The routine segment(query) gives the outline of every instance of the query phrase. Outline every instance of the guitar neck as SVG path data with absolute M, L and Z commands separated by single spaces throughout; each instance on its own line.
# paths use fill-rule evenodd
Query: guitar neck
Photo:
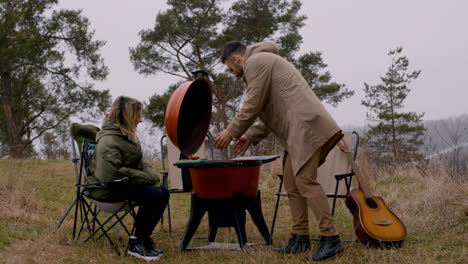
M 370 197 L 372 196 L 367 185 L 362 176 L 353 158 L 352 157 L 351 153 L 346 145 L 346 143 L 344 143 L 346 147 L 345 148 L 343 152 L 344 152 L 348 161 L 351 165 L 351 167 L 355 174 L 356 178 L 358 181 L 359 186 L 363 191 L 366 197 Z

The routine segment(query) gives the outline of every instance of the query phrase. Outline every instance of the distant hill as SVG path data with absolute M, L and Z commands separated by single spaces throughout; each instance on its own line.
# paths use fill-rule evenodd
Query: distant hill
M 461 145 L 464 143 L 468 142 L 468 114 L 464 114 L 459 116 L 445 119 L 437 120 L 430 120 L 423 122 L 427 130 L 425 134 L 424 141 L 424 145 L 431 146 L 439 150 L 443 150 L 452 147 L 457 143 Z
M 451 152 L 458 146 L 462 155 L 468 157 L 468 114 L 463 114 L 459 116 L 437 120 L 430 120 L 424 121 L 424 125 L 427 129 L 423 138 L 424 144 L 421 148 L 421 151 L 428 155 L 434 156 L 438 153 L 443 155 Z M 368 126 L 354 127 L 351 125 L 347 125 L 342 127 L 345 130 L 353 130 L 358 132 L 362 137 L 366 132 Z

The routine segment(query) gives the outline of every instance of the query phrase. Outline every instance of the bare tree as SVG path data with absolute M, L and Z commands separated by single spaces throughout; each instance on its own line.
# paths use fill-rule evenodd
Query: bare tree
M 468 167 L 463 156 L 463 149 L 468 147 L 468 114 L 457 118 L 451 118 L 446 120 L 442 120 L 440 124 L 435 127 L 435 131 L 445 145 L 445 149 L 441 150 L 438 154 L 445 157 L 445 164 L 451 176 L 458 180 L 464 180 L 465 175 L 468 171 Z

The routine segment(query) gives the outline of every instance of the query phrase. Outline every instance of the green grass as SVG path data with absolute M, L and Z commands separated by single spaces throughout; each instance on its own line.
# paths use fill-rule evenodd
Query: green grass
M 73 211 L 65 220 L 60 229 L 54 232 L 54 227 L 74 197 L 74 173 L 72 164 L 69 160 L 29 161 L 0 160 L 0 263 L 144 263 L 132 257 L 118 256 L 105 239 L 84 243 L 75 243 L 71 237 L 73 222 Z M 433 175 L 427 171 L 423 176 L 415 170 L 407 169 L 398 171 L 393 174 L 385 173 L 374 179 L 373 192 L 383 197 L 390 209 L 400 217 L 408 229 L 408 236 L 402 248 L 393 250 L 381 250 L 368 248 L 357 242 L 346 242 L 344 256 L 325 263 L 467 263 L 468 227 L 468 185 L 452 182 L 443 175 Z M 157 246 L 166 252 L 162 260 L 167 263 L 304 263 L 312 252 L 296 256 L 284 255 L 273 252 L 273 247 L 283 247 L 287 242 L 291 228 L 291 220 L 287 198 L 283 197 L 281 201 L 273 239 L 275 244 L 271 247 L 259 246 L 243 251 L 214 250 L 178 253 L 177 249 L 190 213 L 190 193 L 172 194 L 170 201 L 172 217 L 173 239 L 168 234 L 167 214 L 162 225 L 158 224 L 152 236 Z M 275 176 L 263 173 L 261 177 L 262 209 L 268 226 L 271 225 L 276 200 L 277 180 Z M 335 222 L 342 238 L 349 240 L 355 240 L 352 217 L 344 205 L 343 200 L 339 200 L 335 214 Z M 206 215 L 189 247 L 205 245 L 208 229 Z M 237 239 L 233 229 L 222 228 L 218 230 L 217 242 L 227 242 L 236 243 Z M 246 228 L 249 242 L 264 242 L 248 216 Z M 310 234 L 315 237 L 320 234 L 310 212 Z M 122 251 L 125 245 L 125 241 L 119 244 Z M 319 245 L 313 242 L 313 250 Z

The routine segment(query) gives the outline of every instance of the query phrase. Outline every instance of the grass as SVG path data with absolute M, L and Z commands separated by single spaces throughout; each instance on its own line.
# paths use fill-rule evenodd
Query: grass
M 74 197 L 74 173 L 72 163 L 67 160 L 27 161 L 0 160 L 0 263 L 140 263 L 144 262 L 132 257 L 117 256 L 105 239 L 84 243 L 75 243 L 71 237 L 73 222 L 73 212 L 66 218 L 61 228 L 54 233 L 55 225 Z M 367 175 L 375 194 L 383 197 L 389 208 L 401 218 L 408 230 L 408 236 L 401 249 L 389 250 L 380 250 L 368 248 L 356 242 L 346 243 L 344 255 L 326 263 L 468 263 L 468 184 L 454 183 L 440 168 L 436 167 L 423 170 L 414 168 L 397 169 L 392 172 L 380 172 L 378 177 Z M 283 247 L 287 242 L 291 228 L 291 221 L 287 198 L 281 199 L 274 237 L 274 247 L 260 246 L 244 251 L 213 250 L 178 253 L 177 249 L 190 213 L 190 195 L 186 193 L 171 195 L 171 205 L 173 233 L 174 239 L 169 237 L 166 216 L 163 225 L 158 225 L 153 233 L 153 238 L 157 246 L 166 252 L 162 262 L 171 263 L 304 263 L 312 252 L 297 256 L 277 254 L 271 248 L 276 247 Z M 279 182 L 275 176 L 279 166 L 265 166 L 261 176 L 262 205 L 267 225 L 271 225 L 276 198 L 275 194 Z M 335 222 L 343 239 L 354 239 L 352 217 L 340 199 L 335 216 Z M 208 231 L 206 215 L 190 246 L 205 245 Z M 235 232 L 226 228 L 218 229 L 217 242 L 236 242 Z M 249 218 L 247 217 L 247 235 L 250 242 L 262 242 L 262 238 Z M 320 235 L 310 212 L 310 235 L 315 236 Z M 317 243 L 313 243 L 313 248 L 318 247 Z M 122 251 L 125 244 L 121 242 Z

